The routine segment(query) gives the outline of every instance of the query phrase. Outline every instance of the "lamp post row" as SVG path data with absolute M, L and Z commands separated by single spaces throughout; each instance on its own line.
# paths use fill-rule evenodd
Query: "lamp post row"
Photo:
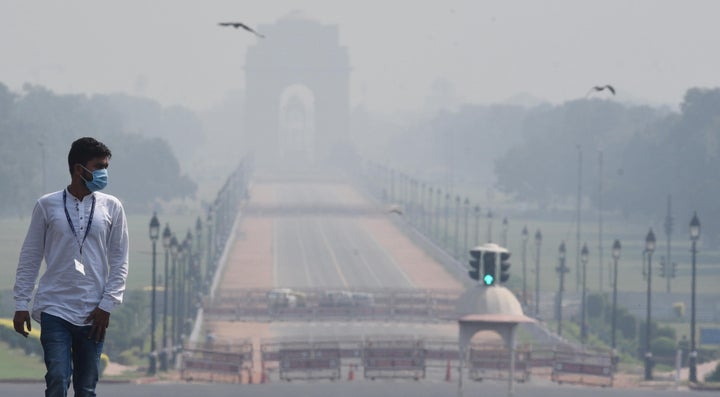
M 157 290 L 158 286 L 157 257 L 157 241 L 160 236 L 160 223 L 155 212 L 149 223 L 149 234 L 152 246 L 151 303 L 150 346 L 148 374 L 153 375 L 158 371 L 158 357 L 161 371 L 167 371 L 170 363 L 175 363 L 175 352 L 182 345 L 184 336 L 189 331 L 183 322 L 193 313 L 193 298 L 199 286 L 193 287 L 190 281 L 198 281 L 199 273 L 202 243 L 201 237 L 203 225 L 199 216 L 195 225 L 197 241 L 193 242 L 193 236 L 189 229 L 184 240 L 180 242 L 167 223 L 162 234 L 162 243 L 165 255 L 163 287 L 162 337 L 159 350 L 156 342 L 157 314 Z M 170 330 L 168 333 L 168 317 L 170 317 Z M 193 243 L 197 248 L 193 257 Z M 208 214 L 208 222 L 212 219 Z M 172 306 L 168 307 L 169 302 Z
M 691 290 L 691 335 L 689 359 L 689 380 L 697 383 L 696 320 L 696 266 L 697 244 L 700 234 L 700 222 L 694 213 L 690 225 L 692 263 Z M 449 244 L 449 211 L 450 193 L 445 192 L 445 220 L 443 228 L 440 222 L 442 192 L 440 188 L 435 189 L 423 183 L 419 206 L 425 208 L 422 197 L 425 189 L 427 189 L 427 205 L 429 209 L 425 224 L 431 232 L 435 231 L 437 239 Z M 656 246 L 655 234 L 651 228 L 646 236 L 643 259 L 647 261 L 646 273 L 647 279 L 645 353 L 645 379 L 652 380 L 652 353 L 650 348 L 651 328 L 652 257 Z M 581 341 L 586 344 L 588 335 L 587 312 L 587 267 L 589 252 L 586 242 L 580 249 L 578 240 L 578 262 L 576 278 L 577 283 L 582 282 L 581 319 Z M 562 335 L 562 300 L 564 289 L 564 275 L 570 271 L 566 264 L 566 248 L 564 240 L 559 247 L 559 264 L 556 270 L 560 279 L 559 291 L 556 297 L 556 317 L 558 321 L 558 334 Z M 613 307 L 611 343 L 614 351 L 616 348 L 616 323 L 618 266 L 621 249 L 620 241 L 616 239 L 612 247 L 613 269 Z M 535 277 L 535 307 L 534 314 L 539 317 L 540 312 L 539 303 L 539 264 L 542 235 L 539 229 L 535 235 L 536 250 Z M 522 244 L 523 289 L 523 305 L 527 308 L 527 272 L 526 253 L 529 234 L 525 226 L 521 232 Z M 460 197 L 456 195 L 455 246 L 453 251 L 459 256 L 459 225 Z M 492 242 L 492 225 L 494 214 L 489 209 L 486 214 L 487 226 L 487 241 Z M 480 206 L 474 206 L 475 226 L 475 240 L 479 242 L 479 219 L 481 215 Z M 502 220 L 503 231 L 501 238 L 503 245 L 507 245 L 507 234 L 508 226 L 507 217 Z M 391 184 L 390 191 L 394 193 L 394 170 L 389 171 Z M 433 193 L 437 195 L 434 223 L 432 214 L 433 202 Z M 464 237 L 467 246 L 467 220 L 465 218 Z M 467 218 L 469 201 L 465 199 L 465 217 Z M 578 156 L 582 156 L 580 149 Z

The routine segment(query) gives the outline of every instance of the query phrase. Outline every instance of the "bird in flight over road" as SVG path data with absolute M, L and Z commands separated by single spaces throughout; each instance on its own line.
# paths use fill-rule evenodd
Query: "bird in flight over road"
M 608 84 L 609 85 L 601 86 L 595 86 L 590 89 L 586 95 L 586 96 L 590 94 L 590 92 L 595 91 L 602 91 L 606 89 L 608 89 L 612 94 L 613 96 L 616 93 L 614 87 Z
M 220 21 L 219 26 L 227 27 L 230 26 L 236 28 L 242 28 L 246 30 L 247 31 L 252 33 L 260 38 L 265 38 L 265 36 L 257 32 L 256 31 L 245 24 L 240 22 L 221 22 Z

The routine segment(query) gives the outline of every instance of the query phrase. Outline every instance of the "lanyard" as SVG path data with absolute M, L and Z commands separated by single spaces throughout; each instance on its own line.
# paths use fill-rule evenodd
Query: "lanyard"
M 74 226 L 68 211 L 66 202 L 67 200 L 67 191 L 63 189 L 63 206 L 68 223 L 75 238 L 76 242 L 78 242 L 81 256 L 84 243 L 89 233 L 91 227 L 94 214 L 96 199 L 94 195 L 92 197 L 92 204 L 90 213 L 84 236 L 81 243 L 79 240 Z

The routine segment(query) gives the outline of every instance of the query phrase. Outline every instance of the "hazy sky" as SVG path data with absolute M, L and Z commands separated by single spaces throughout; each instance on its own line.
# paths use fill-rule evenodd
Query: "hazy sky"
M 483 103 L 503 101 L 520 92 L 558 102 L 583 97 L 591 85 L 612 83 L 625 99 L 646 100 L 655 103 L 679 104 L 687 88 L 694 86 L 720 86 L 720 1 L 599 0 L 593 1 L 574 0 L 556 1 L 530 0 L 501 1 L 461 0 L 256 0 L 230 1 L 137 0 L 113 1 L 87 0 L 40 1 L 0 0 L 0 81 L 18 90 L 24 82 L 40 83 L 58 92 L 110 93 L 120 91 L 154 98 L 167 105 L 178 104 L 202 110 L 221 102 L 227 90 L 243 89 L 245 51 L 259 40 L 245 32 L 216 26 L 218 21 L 239 20 L 253 26 L 270 23 L 295 11 L 324 23 L 339 25 L 341 45 L 347 46 L 352 66 L 351 104 L 364 104 L 372 110 L 414 109 L 422 105 L 434 80 L 446 79 L 454 85 L 458 95 L 468 101 Z

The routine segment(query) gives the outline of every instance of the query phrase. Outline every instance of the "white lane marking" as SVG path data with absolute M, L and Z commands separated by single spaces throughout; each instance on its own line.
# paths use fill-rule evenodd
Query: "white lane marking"
M 382 287 L 383 283 L 374 271 L 367 260 L 363 254 L 363 250 L 355 248 L 353 248 L 353 253 L 358 257 L 360 261 L 365 267 L 378 286 Z M 348 220 L 345 222 L 347 225 L 347 227 L 341 227 L 341 234 L 345 239 L 348 243 L 352 247 L 356 246 L 357 241 L 352 239 L 349 233 L 348 229 L 352 226 L 357 226 L 357 220 Z
M 390 262 L 394 265 L 396 270 L 400 273 L 410 286 L 417 287 L 417 285 L 412 281 L 395 260 L 385 249 L 382 245 L 381 246 L 371 233 L 367 233 L 370 238 L 384 255 L 388 258 Z
M 340 267 L 336 257 L 335 253 L 329 243 L 328 239 L 321 226 L 318 229 L 318 230 L 322 237 L 325 246 L 329 253 L 334 266 L 345 288 L 348 288 L 348 283 Z

